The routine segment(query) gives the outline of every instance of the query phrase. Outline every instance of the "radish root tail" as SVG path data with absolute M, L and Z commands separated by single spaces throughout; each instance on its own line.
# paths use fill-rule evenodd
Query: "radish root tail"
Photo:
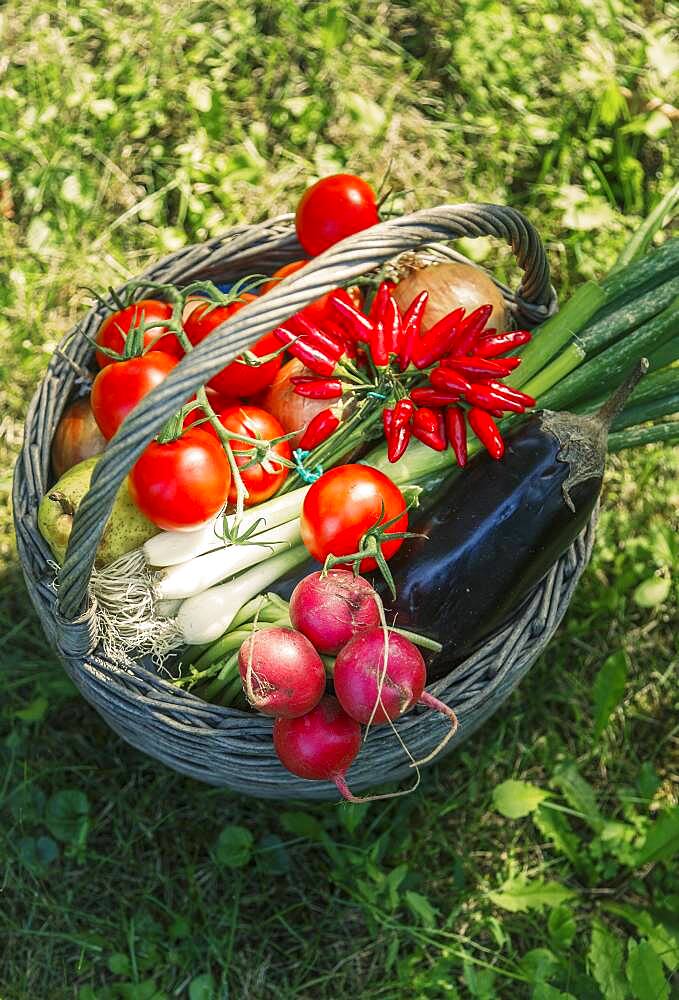
M 375 795 L 357 796 L 352 793 L 348 786 L 344 774 L 339 774 L 334 776 L 333 780 L 340 793 L 345 800 L 351 803 L 358 804 L 364 804 L 376 801 L 391 799 L 408 795 L 415 791 L 419 785 L 421 777 L 418 769 L 416 779 L 412 786 L 406 789 L 394 792 Z
M 411 767 L 419 767 L 428 763 L 436 757 L 456 734 L 459 727 L 459 722 L 456 714 L 452 708 L 426 691 L 424 691 L 419 699 L 419 703 L 426 705 L 427 707 L 444 715 L 450 720 L 451 726 L 450 730 L 429 754 L 425 757 L 410 764 Z

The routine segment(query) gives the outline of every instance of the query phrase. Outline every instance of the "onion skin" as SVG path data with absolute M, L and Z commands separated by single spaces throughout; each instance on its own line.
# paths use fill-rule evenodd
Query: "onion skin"
M 481 305 L 492 304 L 493 310 L 486 326 L 503 332 L 507 325 L 507 313 L 501 291 L 485 273 L 470 265 L 452 262 L 432 265 L 413 271 L 394 287 L 392 294 L 403 312 L 421 291 L 429 291 L 429 296 L 421 330 L 426 331 L 442 318 L 461 305 L 468 314 Z
M 52 467 L 57 478 L 82 461 L 102 453 L 107 443 L 97 425 L 92 412 L 88 396 L 77 400 L 67 406 L 62 415 L 53 438 L 51 452 Z
M 306 398 L 295 393 L 291 378 L 298 376 L 310 376 L 314 374 L 297 359 L 292 359 L 281 368 L 262 401 L 261 406 L 275 417 L 282 425 L 286 433 L 297 432 L 295 437 L 289 440 L 291 451 L 299 447 L 299 443 L 308 424 L 316 414 L 328 408 L 328 400 Z

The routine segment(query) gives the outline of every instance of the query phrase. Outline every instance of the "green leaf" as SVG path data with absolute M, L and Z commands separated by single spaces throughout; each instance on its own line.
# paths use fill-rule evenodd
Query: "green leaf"
M 47 698 L 40 696 L 33 700 L 24 708 L 13 713 L 13 717 L 28 722 L 34 722 L 41 721 L 44 717 L 48 708 L 48 702 Z
M 666 1000 L 669 996 L 669 985 L 663 973 L 662 963 L 648 942 L 642 941 L 638 943 L 631 939 L 628 943 L 628 957 L 626 967 L 627 978 L 636 1000 Z
M 627 996 L 627 988 L 621 972 L 623 965 L 623 951 L 622 942 L 607 929 L 599 920 L 595 919 L 592 924 L 591 940 L 587 958 L 590 970 L 603 995 L 604 1000 L 624 1000 Z
M 593 687 L 594 706 L 595 736 L 599 737 L 606 727 L 613 711 L 621 701 L 624 694 L 627 678 L 627 660 L 624 651 L 620 650 L 608 657 L 604 662 L 595 679 Z
M 233 869 L 244 868 L 249 862 L 252 855 L 254 840 L 253 836 L 249 830 L 241 826 L 235 825 L 229 825 L 222 830 L 217 839 L 214 850 L 214 856 L 218 865 Z
M 59 847 L 51 837 L 42 836 L 37 838 L 32 837 L 20 838 L 18 845 L 18 851 L 21 862 L 28 870 L 39 876 L 44 875 L 48 866 L 59 858 Z
M 9 809 L 14 820 L 19 823 L 28 825 L 38 823 L 43 817 L 46 799 L 44 794 L 38 786 L 30 782 L 24 782 L 12 790 L 8 799 Z
M 671 809 L 662 813 L 649 828 L 645 841 L 639 849 L 636 859 L 637 866 L 653 862 L 670 860 L 679 850 L 679 807 L 675 806 Z
M 541 981 L 536 984 L 532 993 L 531 1000 L 576 1000 L 573 994 L 560 991 L 547 983 Z
M 299 811 L 285 812 L 280 817 L 280 821 L 284 829 L 296 836 L 319 842 L 324 839 L 325 833 L 322 826 L 316 818 L 306 813 Z
M 370 806 L 369 803 L 348 803 L 339 810 L 339 817 L 345 829 L 352 835 L 363 821 Z
M 636 604 L 643 608 L 653 608 L 663 603 L 667 598 L 670 592 L 671 582 L 669 576 L 654 576 L 646 579 L 639 584 L 634 591 L 633 598 Z
M 492 970 L 488 969 L 480 968 L 471 961 L 465 958 L 463 961 L 463 972 L 464 980 L 472 997 L 477 998 L 477 1000 L 493 1000 L 496 996 L 494 985 L 495 975 Z
M 560 950 L 567 950 L 573 942 L 576 932 L 576 924 L 573 912 L 569 906 L 560 905 L 549 912 L 547 924 L 548 930 L 551 941 L 556 948 Z
M 651 762 L 647 760 L 642 763 L 637 776 L 636 783 L 638 789 L 641 795 L 648 800 L 652 799 L 655 793 L 661 785 L 661 781 L 656 771 Z
M 408 906 L 411 911 L 422 923 L 426 928 L 432 928 L 436 925 L 437 919 L 437 911 L 431 904 L 427 898 L 419 893 L 408 890 L 405 894 L 405 899 Z
M 81 791 L 74 789 L 60 791 L 51 796 L 47 803 L 45 821 L 50 832 L 56 839 L 68 844 L 83 845 L 86 841 L 89 828 L 89 803 L 86 795 Z
M 648 540 L 650 549 L 657 564 L 671 568 L 679 561 L 679 539 L 676 533 L 669 525 L 662 523 L 655 523 L 650 531 Z M 679 185 L 677 185 L 676 193 L 679 201 Z
M 108 969 L 112 974 L 120 976 L 130 977 L 132 973 L 131 963 L 128 955 L 124 953 L 114 953 L 109 958 L 107 962 Z
M 212 975 L 208 973 L 195 978 L 190 982 L 188 993 L 189 1000 L 214 1000 L 216 987 L 215 981 Z
M 535 824 L 540 831 L 551 840 L 557 850 L 566 857 L 577 871 L 587 873 L 591 872 L 591 863 L 578 836 L 573 831 L 566 817 L 562 814 L 546 805 L 539 807 L 533 818 Z
M 555 770 L 551 783 L 560 790 L 571 807 L 580 813 L 591 828 L 598 833 L 604 825 L 604 819 L 599 809 L 592 786 L 581 776 L 573 761 L 560 763 Z
M 167 995 L 157 990 L 155 981 L 151 979 L 147 979 L 138 983 L 120 983 L 115 986 L 122 1000 L 160 1000 Z
M 679 936 L 662 923 L 656 923 L 650 913 L 628 904 L 616 903 L 603 904 L 603 909 L 627 921 L 643 935 L 670 972 L 674 972 L 679 966 Z
M 531 983 L 535 984 L 545 982 L 554 976 L 559 968 L 559 962 L 554 954 L 548 948 L 534 948 L 527 952 L 521 959 L 519 964 L 521 969 L 527 974 Z
M 550 793 L 528 782 L 510 779 L 497 786 L 493 791 L 492 797 L 494 806 L 503 816 L 513 819 L 523 817 L 534 811 Z
M 522 912 L 532 909 L 540 910 L 545 907 L 552 908 L 573 898 L 577 895 L 574 891 L 553 881 L 546 881 L 540 878 L 530 880 L 524 875 L 508 878 L 497 891 L 491 891 L 489 895 L 492 901 L 502 908 L 511 912 Z

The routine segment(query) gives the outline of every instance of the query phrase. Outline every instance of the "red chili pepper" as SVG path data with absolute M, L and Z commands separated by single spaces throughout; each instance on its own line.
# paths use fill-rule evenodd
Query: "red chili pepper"
M 486 323 L 492 312 L 492 305 L 488 304 L 479 307 L 467 316 L 459 328 L 458 335 L 455 339 L 454 343 L 450 349 L 451 353 L 462 354 L 467 354 L 484 329 Z
M 393 409 L 388 408 L 384 408 L 382 416 L 383 418 L 383 426 L 385 438 L 388 442 L 393 424 Z
M 287 323 L 288 328 L 297 334 L 304 336 L 305 340 L 332 357 L 336 351 L 338 359 L 344 352 L 344 338 L 342 332 L 330 321 L 322 330 L 301 313 L 296 313 Z
M 474 407 L 468 411 L 467 416 L 471 427 L 479 440 L 486 448 L 493 459 L 499 460 L 504 453 L 504 441 L 494 420 L 485 410 Z
M 405 371 L 408 367 L 412 358 L 414 348 L 419 338 L 422 321 L 430 293 L 426 291 L 422 291 L 411 302 L 403 317 L 402 328 L 401 348 L 399 352 L 400 370 Z
M 389 361 L 389 354 L 384 325 L 380 321 L 375 323 L 369 339 L 369 352 L 375 366 L 379 368 L 387 366 Z
M 477 376 L 501 378 L 508 374 L 504 365 L 498 362 L 475 356 L 463 357 L 456 357 L 443 358 L 442 363 L 446 368 L 453 369 L 463 375 L 473 378 Z
M 330 376 L 334 374 L 339 355 L 335 356 L 329 356 L 321 349 L 308 342 L 306 338 L 297 337 L 292 331 L 283 327 L 279 327 L 273 332 L 280 342 L 286 345 L 289 352 L 317 375 L 324 376 Z
M 423 443 L 437 451 L 446 450 L 447 444 L 444 419 L 442 414 L 426 407 L 421 407 L 414 413 L 412 434 Z
M 398 461 L 405 452 L 410 441 L 411 435 L 410 425 L 406 424 L 399 427 L 394 426 L 392 422 L 391 430 L 387 438 L 387 455 L 389 462 L 393 463 Z
M 410 393 L 410 397 L 415 404 L 432 407 L 442 407 L 458 401 L 461 397 L 461 393 L 435 389 L 435 388 L 428 386 L 413 388 Z
M 398 401 L 392 411 L 388 409 L 383 410 L 383 422 L 387 444 L 387 457 L 390 462 L 396 462 L 404 453 L 409 443 L 411 435 L 410 424 L 415 408 L 409 399 L 405 398 Z
M 329 298 L 329 305 L 334 311 L 339 324 L 347 337 L 355 342 L 368 342 L 373 329 L 373 325 L 370 320 L 359 311 L 349 302 L 334 294 Z
M 311 451 L 329 437 L 340 424 L 340 420 L 332 410 L 328 408 L 317 413 L 312 419 L 306 428 L 304 433 L 300 441 L 299 447 L 304 450 Z
M 404 397 L 397 402 L 394 408 L 394 426 L 410 422 L 415 412 L 415 407 L 411 399 Z
M 532 338 L 531 332 L 524 330 L 517 331 L 507 331 L 500 334 L 493 333 L 491 336 L 490 331 L 478 339 L 475 349 L 477 355 L 488 358 L 493 358 L 529 342 Z
M 304 376 L 297 376 L 290 379 L 294 385 L 294 392 L 299 395 L 307 398 L 318 399 L 331 399 L 341 397 L 343 390 L 343 386 L 341 380 L 336 378 L 330 378 L 320 379 Z
M 430 328 L 414 345 L 412 359 L 416 367 L 420 369 L 425 368 L 442 358 L 449 350 L 451 345 L 456 341 L 461 320 L 464 315 L 464 308 L 458 308 L 445 316 Z
M 525 407 L 519 403 L 505 396 L 484 384 L 477 383 L 473 383 L 465 394 L 465 399 L 474 406 L 490 410 L 498 409 L 521 413 L 525 412 Z
M 382 282 L 378 287 L 374 296 L 369 312 L 368 317 L 373 326 L 382 319 L 387 300 L 390 296 L 390 292 L 386 282 Z
M 495 381 L 488 382 L 488 387 L 498 393 L 505 396 L 506 398 L 511 399 L 525 407 L 530 407 L 535 406 L 536 402 L 535 398 L 521 391 L 503 383 Z
M 381 322 L 384 329 L 385 340 L 389 354 L 399 356 L 401 351 L 403 331 L 401 311 L 392 295 L 388 292 L 382 313 Z
M 469 390 L 471 387 L 470 383 L 461 375 L 445 367 L 439 367 L 430 373 L 430 382 L 436 388 L 451 391 L 457 393 L 463 393 Z
M 464 411 L 458 406 L 453 405 L 448 407 L 445 412 L 445 422 L 447 439 L 453 450 L 458 464 L 461 468 L 465 467 L 467 460 L 467 434 Z

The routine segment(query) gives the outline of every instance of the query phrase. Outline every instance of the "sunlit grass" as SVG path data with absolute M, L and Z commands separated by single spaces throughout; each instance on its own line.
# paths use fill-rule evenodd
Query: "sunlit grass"
M 625 902 L 676 932 L 677 879 L 663 862 L 637 868 L 601 851 L 589 883 L 531 819 L 506 820 L 492 805 L 492 789 L 510 777 L 548 787 L 560 762 L 576 761 L 608 819 L 639 828 L 676 802 L 676 596 L 654 608 L 641 608 L 633 597 L 640 583 L 669 571 L 660 528 L 675 526 L 677 463 L 658 447 L 610 462 L 597 548 L 562 629 L 521 687 L 474 740 L 426 774 L 417 795 L 366 810 L 250 801 L 181 778 L 121 743 L 73 690 L 42 635 L 23 588 L 12 538 L 9 492 L 26 404 L 55 344 L 83 311 L 90 288 L 120 283 L 165 253 L 238 224 L 290 210 L 310 177 L 347 168 L 378 181 L 388 169 L 398 211 L 449 201 L 498 201 L 523 209 L 544 235 L 561 297 L 586 277 L 605 273 L 636 223 L 660 199 L 676 172 L 677 55 L 670 36 L 679 12 L 675 3 L 580 2 L 490 3 L 485 0 L 419 0 L 415 3 L 183 2 L 13 1 L 0 12 L 0 587 L 0 991 L 1 1000 L 323 997 L 387 998 L 602 997 L 589 953 L 593 916 L 600 916 L 622 947 L 644 936 L 603 904 Z M 577 936 L 564 947 L 544 911 L 509 912 L 489 896 L 518 872 L 577 889 Z M 593 680 L 609 656 L 622 650 L 628 659 L 625 695 L 600 737 L 594 737 Z M 221 867 L 213 849 L 220 830 L 236 825 L 252 832 L 252 854 L 242 868 Z M 64 790 L 82 792 L 88 807 L 67 838 L 45 806 Z M 466 247 L 498 273 L 516 276 L 509 254 L 487 239 Z M 595 836 L 575 817 L 577 848 L 584 856 Z

